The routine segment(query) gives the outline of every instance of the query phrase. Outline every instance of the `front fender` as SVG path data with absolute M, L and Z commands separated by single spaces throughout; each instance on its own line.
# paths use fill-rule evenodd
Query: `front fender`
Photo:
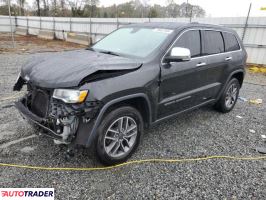
M 151 123 L 152 116 L 151 109 L 151 104 L 149 99 L 147 95 L 143 93 L 137 93 L 135 94 L 129 95 L 114 99 L 105 104 L 100 110 L 96 118 L 88 123 L 84 122 L 84 120 L 80 120 L 79 128 L 78 128 L 77 132 L 77 136 L 75 142 L 78 145 L 89 147 L 91 146 L 97 135 L 97 129 L 99 126 L 102 120 L 104 115 L 109 107 L 117 103 L 127 100 L 139 97 L 144 98 L 147 103 L 149 112 L 149 123 Z

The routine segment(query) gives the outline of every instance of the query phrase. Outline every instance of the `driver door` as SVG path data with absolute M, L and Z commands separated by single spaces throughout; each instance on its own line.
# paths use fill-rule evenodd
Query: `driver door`
M 187 61 L 183 61 L 169 62 L 167 63 L 163 60 L 161 67 L 161 77 L 160 92 L 158 112 L 158 119 L 183 111 L 200 104 L 208 99 L 210 95 L 203 95 L 205 88 L 205 84 L 203 79 L 205 71 L 206 62 L 206 58 L 201 56 L 202 49 L 201 44 L 201 34 L 200 30 L 196 30 L 187 30 L 180 34 L 180 35 L 169 50 L 166 56 L 170 55 L 171 49 L 175 47 L 181 47 L 189 49 L 191 54 L 191 59 Z

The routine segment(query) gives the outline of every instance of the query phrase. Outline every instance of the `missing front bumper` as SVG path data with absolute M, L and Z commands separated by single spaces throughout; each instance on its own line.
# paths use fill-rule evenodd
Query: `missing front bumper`
M 42 130 L 44 130 L 41 133 L 53 139 L 60 141 L 59 143 L 70 144 L 81 146 L 89 147 L 92 143 L 89 139 L 92 131 L 95 125 L 95 118 L 98 114 L 99 107 L 87 107 L 77 110 L 75 110 L 77 114 L 61 117 L 57 114 L 62 113 L 62 106 L 56 108 L 57 112 L 50 112 L 51 117 L 43 118 L 35 114 L 26 106 L 26 102 L 25 97 L 19 101 L 15 103 L 15 107 L 18 109 L 22 116 L 26 119 L 31 123 L 34 124 Z M 52 120 L 55 125 L 59 120 L 62 126 L 62 132 L 58 133 L 57 128 L 50 128 L 49 124 Z M 51 103 L 52 109 L 53 111 L 56 105 Z M 67 130 L 69 134 L 65 134 Z M 87 145 L 89 141 L 90 145 Z M 72 114 L 75 111 L 71 112 Z M 70 109 L 69 107 L 66 109 Z M 75 118 L 75 120 L 72 119 Z
M 23 101 L 19 101 L 15 103 L 15 107 L 19 110 L 23 117 L 30 121 L 32 123 L 45 130 L 43 133 L 45 135 L 54 139 L 61 140 L 62 140 L 62 136 L 58 134 L 54 131 L 48 127 L 43 124 L 45 124 L 47 123 L 47 119 L 42 118 L 36 115 L 29 110 L 23 103 Z

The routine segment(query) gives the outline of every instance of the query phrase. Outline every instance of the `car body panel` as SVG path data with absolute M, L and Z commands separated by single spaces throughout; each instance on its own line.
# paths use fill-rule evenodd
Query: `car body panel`
M 39 56 L 32 60 L 22 67 L 21 75 L 37 86 L 45 88 L 60 88 L 77 87 L 82 79 L 98 71 L 123 70 L 130 70 L 135 69 L 141 66 L 141 62 L 134 59 L 111 55 L 96 52 L 89 50 L 75 50 L 77 51 L 72 51 L 56 53 L 51 56 Z

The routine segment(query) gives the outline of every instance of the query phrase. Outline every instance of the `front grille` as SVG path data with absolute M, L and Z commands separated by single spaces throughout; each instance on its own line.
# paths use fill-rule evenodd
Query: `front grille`
M 49 103 L 49 95 L 44 91 L 38 89 L 33 92 L 31 106 L 31 111 L 35 114 L 40 117 L 45 118 L 47 114 Z

